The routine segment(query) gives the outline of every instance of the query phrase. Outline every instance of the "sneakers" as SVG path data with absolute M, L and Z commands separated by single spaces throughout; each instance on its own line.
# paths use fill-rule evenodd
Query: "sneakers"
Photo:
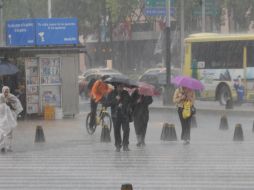
M 184 140 L 184 143 L 182 144 L 186 145 L 190 144 L 190 140 Z
M 124 146 L 123 149 L 123 151 L 129 151 L 131 150 L 127 147 L 129 146 Z
M 120 152 L 121 147 L 120 149 L 120 147 L 116 147 L 115 152 Z
M 142 147 L 146 146 L 145 142 L 140 142 L 135 145 L 138 147 Z
M 136 144 L 137 147 L 141 147 L 142 145 L 142 143 L 140 142 Z

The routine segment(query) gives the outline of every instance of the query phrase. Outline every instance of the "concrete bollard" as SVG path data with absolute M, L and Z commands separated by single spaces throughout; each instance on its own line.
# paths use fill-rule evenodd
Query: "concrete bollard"
M 129 184 L 122 184 L 121 189 L 122 190 L 133 190 L 132 184 L 127 183 Z
M 228 109 L 233 109 L 233 100 L 232 99 L 228 99 L 226 102 L 225 108 Z
M 236 124 L 234 134 L 233 140 L 236 141 L 243 141 L 244 139 L 243 132 L 241 124 Z
M 106 125 L 105 124 L 102 128 L 100 141 L 103 142 L 111 142 L 110 131 L 108 126 Z
M 163 141 L 176 141 L 177 139 L 176 131 L 175 128 L 174 124 L 171 124 L 165 123 L 164 122 L 163 127 L 160 139 Z
M 226 115 L 224 115 L 221 117 L 219 129 L 223 130 L 227 130 L 228 128 L 228 121 Z
M 191 118 L 191 128 L 197 128 L 197 124 L 196 117 L 194 114 Z
M 45 142 L 45 138 L 42 126 L 37 125 L 39 126 L 36 127 L 35 142 Z

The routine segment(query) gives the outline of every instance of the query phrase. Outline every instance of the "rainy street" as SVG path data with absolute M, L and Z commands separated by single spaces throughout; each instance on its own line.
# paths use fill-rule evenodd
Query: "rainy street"
M 146 140 L 146 147 L 137 149 L 133 124 L 131 124 L 130 143 L 131 152 L 114 152 L 113 135 L 111 131 L 111 143 L 100 143 L 101 129 L 97 129 L 94 135 L 88 135 L 84 127 L 84 117 L 89 106 L 84 106 L 85 108 L 77 118 L 51 121 L 38 121 L 34 120 L 20 121 L 18 128 L 14 132 L 14 152 L 1 156 L 0 189 L 20 189 L 20 185 L 25 189 L 103 189 L 107 190 L 120 189 L 122 183 L 132 183 L 134 190 L 162 189 L 253 189 L 254 165 L 253 157 L 254 137 L 252 130 L 253 119 L 249 115 L 253 113 L 234 114 L 234 111 L 227 113 L 229 130 L 219 130 L 221 116 L 218 112 L 210 111 L 206 112 L 201 110 L 197 112 L 197 127 L 191 129 L 191 141 L 190 145 L 185 145 L 179 140 L 180 132 L 180 124 L 174 109 L 168 110 L 151 107 L 149 123 Z M 170 142 L 160 141 L 161 130 L 164 121 L 175 125 L 178 140 Z M 35 125 L 43 125 L 46 143 L 34 143 Z M 238 142 L 233 141 L 235 123 L 241 123 L 244 134 L 244 141 Z
M 254 0 L 40 0 L 0 0 L 0 190 L 166 190 L 254 190 L 254 36 Z

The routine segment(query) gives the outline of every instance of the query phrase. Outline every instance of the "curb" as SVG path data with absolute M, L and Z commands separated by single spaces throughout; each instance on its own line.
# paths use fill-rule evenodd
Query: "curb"
M 200 107 L 196 106 L 197 112 L 208 113 L 214 112 L 220 114 L 230 113 L 231 114 L 249 114 L 253 116 L 254 114 L 254 107 L 253 110 L 247 109 L 221 109 L 204 107 Z M 176 111 L 176 107 L 174 106 L 150 106 L 149 109 L 155 111 Z

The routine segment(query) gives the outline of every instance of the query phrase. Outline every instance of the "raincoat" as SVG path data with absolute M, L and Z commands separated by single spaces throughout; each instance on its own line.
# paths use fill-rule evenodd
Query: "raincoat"
M 4 148 L 8 150 L 8 149 L 12 148 L 11 147 L 12 131 L 17 125 L 16 119 L 13 114 L 9 107 L 10 106 L 7 106 L 5 102 L 4 102 L 2 98 L 0 99 L 2 99 L 0 103 L 0 149 Z
M 111 89 L 110 86 L 102 81 L 103 80 L 98 80 L 93 84 L 92 88 L 91 93 L 92 98 L 96 101 L 94 102 L 99 102 L 102 98 L 110 92 L 112 91 L 112 87 Z
M 18 98 L 14 95 L 10 93 L 10 90 L 8 86 L 4 86 L 2 89 L 2 94 L 0 94 L 0 97 L 10 108 L 14 117 L 17 118 L 18 114 L 22 112 L 23 110 L 23 108 Z
M 11 146 L 13 127 L 14 129 L 17 125 L 16 119 L 17 119 L 19 113 L 23 112 L 23 108 L 18 98 L 12 94 L 11 95 L 10 90 L 8 86 L 4 86 L 2 89 L 2 94 L 0 94 L 0 101 L 1 107 L 0 120 L 1 118 L 0 127 L 0 144 L 1 150 L 11 151 Z

